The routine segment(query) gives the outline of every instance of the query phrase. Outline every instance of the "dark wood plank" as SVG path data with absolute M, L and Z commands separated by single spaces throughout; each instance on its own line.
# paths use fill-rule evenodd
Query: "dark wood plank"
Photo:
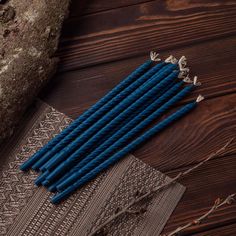
M 157 168 L 162 171 L 168 170 L 191 164 L 201 160 L 204 158 L 222 144 L 235 135 L 236 94 L 230 95 L 203 101 L 196 110 L 176 123 L 166 130 L 145 144 L 135 152 L 135 156 L 143 160 L 147 163 Z M 74 104 L 78 111 L 81 103 L 79 99 L 84 98 L 87 93 L 91 94 L 93 96 L 92 92 L 81 89 L 80 96 L 75 100 Z M 58 101 L 59 96 L 57 96 L 57 104 L 64 104 L 68 101 L 65 101 L 68 96 L 64 93 L 66 97 L 60 97 L 61 101 Z M 97 88 L 96 84 L 89 80 L 82 80 L 81 82 L 89 83 L 91 87 L 93 86 Z M 235 152 L 236 148 L 236 144 L 230 149 L 229 153 Z M 83 83 L 80 88 L 84 88 Z M 46 101 L 51 101 L 47 99 Z
M 236 3 L 228 0 L 224 1 L 217 0 L 214 4 L 200 0 L 198 4 L 191 1 L 188 4 L 184 3 L 175 8 L 173 1 L 154 1 L 132 6 L 94 14 L 77 19 L 71 19 L 65 25 L 62 37 L 59 53 L 61 60 L 60 71 L 73 70 L 79 68 L 126 58 L 141 55 L 153 49 L 157 49 L 161 51 L 199 42 L 229 35 L 235 34 L 236 14 Z
M 230 225 L 214 228 L 216 229 L 208 230 L 207 232 L 203 232 L 195 234 L 193 235 L 198 236 L 207 236 L 205 235 L 210 236 L 234 236 L 236 233 L 236 224 L 230 224 Z
M 155 137 L 140 148 L 133 154 L 139 158 L 162 171 L 165 171 L 192 164 L 204 159 L 208 155 L 215 150 L 226 143 L 230 138 L 235 137 L 236 129 L 235 116 L 236 118 L 236 94 L 225 96 L 203 101 L 196 110 L 173 125 L 160 134 Z M 236 153 L 236 141 L 227 151 L 227 154 Z
M 180 181 L 183 184 L 188 188 L 181 201 L 172 215 L 167 224 L 164 231 L 165 233 L 169 232 L 178 227 L 186 224 L 207 212 L 218 197 L 223 198 L 227 197 L 228 195 L 236 192 L 236 187 L 235 183 L 236 179 L 236 174 L 235 170 L 236 166 L 236 155 L 213 160 L 209 163 L 205 164 L 187 177 Z M 201 232 L 221 226 L 230 224 L 236 222 L 236 204 L 231 204 L 218 209 L 215 213 L 210 216 L 208 220 L 204 222 L 200 225 L 187 230 L 185 235 L 192 235 L 197 232 Z M 173 177 L 182 170 L 177 170 L 168 174 Z M 206 232 L 201 235 L 208 235 L 208 232 Z M 222 234 L 214 234 L 218 236 Z
M 144 54 L 155 48 L 162 52 L 164 58 L 170 53 L 177 56 L 186 55 L 190 62 L 192 74 L 197 74 L 204 85 L 182 102 L 184 103 L 196 97 L 198 93 L 203 93 L 209 100 L 202 102 L 196 110 L 158 136 L 154 138 L 134 153 L 140 159 L 173 177 L 181 171 L 202 160 L 209 154 L 224 144 L 230 138 L 235 136 L 236 94 L 235 86 L 236 64 L 233 56 L 236 49 L 235 25 L 236 21 L 236 2 L 230 1 L 193 0 L 185 1 L 160 1 L 131 0 L 121 1 L 90 0 L 85 6 L 77 1 L 73 1 L 71 14 L 65 25 L 58 55 L 61 57 L 60 72 L 78 69 L 80 70 L 58 74 L 42 95 L 43 100 L 74 118 L 100 98 L 147 58 Z M 186 193 L 168 223 L 164 232 L 168 232 L 194 219 L 203 214 L 209 209 L 216 198 L 225 197 L 229 194 L 236 191 L 235 183 L 236 179 L 236 144 L 234 143 L 224 155 L 211 161 L 181 181 L 187 188 Z M 185 232 L 186 235 L 235 235 L 236 205 L 224 207 L 211 216 L 208 221 Z
M 139 57 L 106 64 L 90 68 L 80 70 L 72 72 L 62 73 L 56 76 L 42 97 L 45 101 L 54 106 L 59 110 L 74 118 L 78 116 L 84 110 L 93 104 L 118 83 L 122 79 L 134 70 L 137 66 L 145 61 L 149 56 L 144 57 Z M 236 48 L 236 37 L 231 37 L 231 38 L 208 42 L 207 42 L 193 46 L 186 47 L 173 51 L 167 51 L 161 56 L 164 58 L 172 53 L 177 56 L 186 55 L 188 59 L 191 70 L 191 74 L 195 74 L 199 76 L 199 80 L 202 82 L 202 86 L 190 97 L 187 99 L 192 99 L 197 96 L 198 93 L 201 93 L 208 97 L 212 97 L 234 92 L 236 88 L 236 83 L 235 79 L 236 73 L 236 61 L 232 59 Z M 223 49 L 225 53 L 221 53 Z M 225 47 L 222 49 L 222 44 Z
M 73 2 L 72 0 L 71 6 L 70 17 L 78 17 L 82 15 L 86 15 L 99 12 L 106 11 L 123 7 L 125 7 L 142 3 L 152 1 L 154 0 L 121 0 L 117 1 L 97 0 L 74 0 Z M 82 11 L 81 12 L 81 7 L 84 10 Z

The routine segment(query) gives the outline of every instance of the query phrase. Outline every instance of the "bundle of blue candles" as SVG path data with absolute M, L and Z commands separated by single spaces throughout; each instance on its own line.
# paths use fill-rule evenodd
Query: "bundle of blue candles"
M 150 125 L 173 107 L 173 105 L 180 101 L 199 85 L 195 76 L 193 80 L 188 77 L 189 70 L 186 66 L 186 58 L 183 56 L 178 60 L 172 56 L 168 57 L 164 62 L 160 60 L 157 53 L 151 52 L 150 59 L 146 61 L 94 105 L 86 111 L 59 134 L 21 165 L 21 170 L 25 171 L 31 168 L 36 171 L 40 171 L 40 176 L 34 181 L 37 186 L 44 185 L 50 192 L 56 192 L 56 195 L 52 197 L 52 203 L 58 203 L 70 196 L 70 195 L 121 159 L 174 122 L 192 111 L 203 98 L 200 94 L 196 101 L 183 106 L 166 118 L 147 130 Z M 186 87 L 183 85 L 189 83 Z

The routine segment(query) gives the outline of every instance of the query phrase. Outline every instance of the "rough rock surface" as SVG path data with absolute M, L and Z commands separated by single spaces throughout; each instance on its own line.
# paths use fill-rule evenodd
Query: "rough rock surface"
M 26 108 L 32 101 L 49 78 L 55 73 L 58 59 L 53 56 L 57 48 L 62 23 L 68 12 L 69 0 L 29 0 L 25 1 L 19 0 L 10 0 L 6 1 L 0 0 L 0 140 L 12 134 L 13 130 Z

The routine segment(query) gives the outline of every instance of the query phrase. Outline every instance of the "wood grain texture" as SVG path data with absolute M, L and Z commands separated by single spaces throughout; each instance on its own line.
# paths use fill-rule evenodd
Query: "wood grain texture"
M 70 19 L 74 17 L 78 17 L 90 14 L 106 11 L 114 9 L 121 8 L 133 5 L 136 5 L 140 3 L 149 2 L 154 0 L 121 0 L 117 1 L 97 0 L 83 0 L 77 1 L 79 0 L 75 1 L 72 1 L 70 15 Z M 82 12 L 81 10 L 82 8 Z
M 218 1 L 214 4 L 202 2 L 198 4 L 192 3 L 180 5 L 176 9 L 172 1 L 155 1 L 99 13 L 87 16 L 77 19 L 71 19 L 65 25 L 59 52 L 61 59 L 60 71 L 64 71 L 71 70 L 121 59 L 142 55 L 148 51 L 155 49 L 162 52 L 162 51 L 185 45 L 202 42 L 208 40 L 225 36 L 235 34 L 236 16 L 236 2 L 227 1 Z
M 201 161 L 218 147 L 231 138 L 235 136 L 236 130 L 235 118 L 236 116 L 236 94 L 232 94 L 224 97 L 219 97 L 202 102 L 196 110 L 173 125 L 138 149 L 134 154 L 137 157 L 161 171 L 166 171 L 195 163 Z M 227 154 L 236 154 L 236 144 L 235 142 L 227 152 Z
M 93 104 L 110 90 L 121 80 L 131 73 L 136 67 L 148 59 L 148 52 L 147 55 L 130 59 L 114 62 L 66 73 L 58 74 L 41 96 L 45 101 L 59 110 L 74 118 L 75 118 L 91 105 Z M 185 54 L 188 59 L 192 75 L 198 75 L 202 85 L 189 97 L 185 101 L 196 98 L 195 97 L 200 93 L 208 98 L 235 92 L 236 90 L 236 61 L 233 60 L 236 49 L 236 37 L 230 37 L 230 38 L 207 42 L 198 45 L 185 47 L 179 49 L 175 49 L 174 54 L 178 57 Z M 166 51 L 162 55 L 163 59 L 170 54 L 174 51 Z M 48 92 L 53 90 L 53 94 Z M 222 49 L 221 45 L 225 45 Z M 225 53 L 221 53 L 223 49 Z
M 207 236 L 230 236 L 235 235 L 236 229 L 236 224 L 230 224 L 222 227 L 218 227 L 214 229 L 210 230 L 207 231 Z M 206 236 L 206 232 L 201 232 L 196 234 L 194 235 L 196 236 Z
M 160 134 L 135 152 L 136 156 L 152 166 L 172 176 L 202 160 L 213 151 L 217 149 L 236 133 L 236 62 L 234 58 L 236 50 L 236 2 L 231 0 L 222 1 L 200 0 L 185 0 L 181 1 L 171 0 L 130 0 L 124 1 L 89 0 L 72 1 L 72 11 L 70 17 L 65 24 L 58 54 L 62 57 L 58 74 L 41 95 L 44 101 L 70 116 L 75 118 L 91 105 L 93 104 L 147 58 L 150 50 L 158 50 L 163 58 L 171 54 L 179 57 L 185 54 L 188 59 L 191 70 L 191 75 L 198 75 L 203 85 L 181 103 L 185 103 L 201 93 L 208 98 L 199 105 L 198 109 Z M 236 180 L 236 144 L 234 143 L 223 156 L 216 158 L 182 181 L 188 188 L 184 198 L 172 216 L 165 230 L 167 232 L 194 219 L 207 211 L 217 197 L 225 197 L 232 192 L 236 192 L 235 186 Z M 232 206 L 223 208 L 210 217 L 209 222 L 186 231 L 184 235 L 231 235 L 236 235 L 236 207 Z
M 194 172 L 180 182 L 187 187 L 184 197 L 177 207 L 165 228 L 164 232 L 168 232 L 178 227 L 190 222 L 208 211 L 214 203 L 214 202 L 218 197 L 223 198 L 227 197 L 230 194 L 236 192 L 236 187 L 235 182 L 236 178 L 236 174 L 235 170 L 236 166 L 236 156 L 232 155 L 224 158 L 211 161 Z M 202 224 L 187 230 L 185 235 L 191 235 L 197 232 L 200 232 L 212 229 L 219 226 L 234 223 L 236 222 L 236 204 L 225 206 L 219 209 L 213 214 L 209 218 L 207 221 L 202 223 Z M 180 169 L 167 173 L 173 177 L 184 169 Z M 202 235 L 208 235 L 206 232 Z M 216 234 L 217 236 L 221 236 L 220 234 Z
M 229 139 L 234 137 L 236 132 L 236 124 L 235 120 L 236 114 L 236 94 L 226 96 L 208 100 L 200 103 L 197 109 L 167 129 L 159 135 L 156 136 L 136 151 L 135 156 L 139 158 L 162 171 L 166 171 L 195 163 L 205 159 L 208 155 L 219 147 L 224 145 Z M 227 154 L 236 154 L 236 141 L 227 151 Z

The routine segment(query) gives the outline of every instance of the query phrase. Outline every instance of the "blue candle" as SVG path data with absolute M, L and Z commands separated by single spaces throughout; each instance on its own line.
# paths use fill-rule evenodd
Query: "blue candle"
M 117 140 L 124 135 L 131 129 L 153 112 L 162 104 L 174 95 L 180 88 L 183 83 L 184 82 L 179 82 L 175 84 L 175 81 L 168 86 L 164 89 L 163 94 L 160 98 L 156 99 L 156 96 L 155 96 L 143 106 L 137 110 L 123 122 L 118 127 L 114 132 L 114 134 L 106 139 L 103 140 L 101 145 L 100 145 L 94 150 L 85 158 L 86 160 L 91 159 L 91 160 L 97 156 L 102 152 L 104 151 L 110 146 Z M 76 171 L 80 169 L 80 165 L 78 169 L 78 164 L 74 167 L 67 173 L 61 178 L 57 181 L 51 184 L 48 188 L 49 191 L 54 192 L 58 189 L 56 187 L 69 177 Z M 85 162 L 86 165 L 88 163 L 86 162 Z M 47 173 L 46 178 L 48 175 Z
M 130 94 L 147 81 L 164 66 L 169 64 L 164 63 L 166 62 L 161 62 L 152 68 L 142 76 L 141 77 L 137 79 L 131 84 L 110 100 L 103 106 L 92 114 L 86 120 L 76 127 L 66 136 L 59 142 L 45 155 L 35 164 L 34 164 L 32 168 L 36 170 L 38 169 L 43 170 L 45 170 L 47 165 L 47 161 L 48 161 L 56 154 L 60 151 L 73 140 L 97 121 L 114 107 L 118 104 Z
M 40 186 L 41 184 L 46 178 L 50 173 L 49 171 L 46 171 L 42 173 L 34 182 L 36 186 Z
M 104 126 L 133 103 L 136 104 L 132 105 L 130 110 L 128 109 L 129 112 L 133 110 L 133 106 L 136 108 L 140 106 L 145 103 L 149 99 L 159 92 L 169 84 L 176 78 L 178 77 L 179 71 L 173 71 L 169 76 L 165 77 L 169 70 L 164 70 L 163 73 L 158 74 L 158 76 L 149 82 L 144 86 L 140 89 L 129 96 L 128 99 L 110 111 L 104 118 L 100 120 L 91 127 L 79 137 L 76 139 L 69 145 L 65 149 L 65 151 L 61 152 L 53 161 L 51 168 L 55 167 L 56 164 L 63 162 L 57 168 L 53 170 L 47 178 L 48 182 L 52 181 L 56 179 L 63 174 L 69 168 L 72 166 L 77 156 L 75 155 L 69 158 L 65 162 L 64 160 L 80 146 L 86 142 L 93 134 L 101 129 L 104 131 L 103 128 Z M 126 113 L 124 113 L 124 117 L 119 115 L 111 125 L 117 124 L 117 119 L 119 124 L 120 120 L 121 122 L 124 118 Z M 102 135 L 105 135 L 106 133 L 111 127 L 109 126 Z M 148 92 L 144 96 L 137 100 L 143 93 Z M 172 71 L 172 64 L 168 66 Z M 165 78 L 162 82 L 158 84 L 163 78 Z
M 115 127 L 114 132 L 115 133 L 119 130 L 127 123 L 134 119 L 139 113 L 146 109 L 150 104 L 156 100 L 156 97 L 154 96 L 142 106 L 135 110 L 134 113 L 129 116 L 122 122 Z M 49 171 L 46 171 L 35 180 L 35 184 L 38 186 L 42 184 L 42 183 L 50 173 Z M 56 189 L 57 183 L 55 182 L 48 187 L 49 190 L 53 192 L 57 190 Z M 163 90 L 163 94 L 164 93 L 170 89 L 175 83 L 174 80 L 172 83 Z M 98 144 L 99 145 L 106 140 L 106 139 L 110 137 L 110 135 L 105 136 L 107 137 L 102 137 Z M 182 83 L 181 81 L 180 84 Z M 58 181 L 59 183 L 59 180 Z
M 140 96 L 139 92 L 136 91 L 126 98 L 127 102 L 124 101 L 110 111 L 106 116 L 110 116 L 108 117 L 110 118 L 104 117 L 101 119 L 86 131 L 80 136 L 78 137 L 61 151 L 58 155 L 50 159 L 48 163 L 46 163 L 47 169 L 53 169 L 64 160 L 66 159 L 69 154 L 73 152 L 77 147 L 77 146 L 81 145 L 90 137 L 97 131 L 103 127 L 108 121 L 112 119 L 115 115 L 120 113 L 134 101 Z M 169 64 L 169 65 L 162 69 L 158 74 L 158 75 L 155 74 L 151 80 L 137 90 L 143 93 L 156 84 L 163 78 L 171 72 L 173 68 L 176 68 L 176 65 Z M 63 174 L 62 170 L 58 168 L 62 168 L 60 166 L 59 167 L 54 170 L 50 174 L 47 178 L 55 180 L 59 176 Z M 178 73 L 179 72 L 175 71 L 172 76 L 173 78 L 170 78 L 166 81 L 164 85 L 168 86 L 168 81 L 170 85 L 174 77 L 176 77 Z M 36 179 L 36 183 L 39 185 L 43 179 L 44 178 L 38 177 L 40 178 Z M 50 183 L 49 181 L 45 181 L 42 184 L 47 187 Z M 45 171 L 46 168 L 42 170 Z M 162 88 L 164 87 L 166 86 L 162 86 Z
M 153 98 L 149 101 L 143 106 L 139 108 L 132 114 L 123 122 L 122 122 L 114 129 L 114 133 L 118 131 L 119 129 L 125 125 L 125 123 L 130 121 L 134 119 L 134 117 L 135 117 L 152 102 L 153 102 L 155 98 Z M 40 186 L 42 183 L 50 173 L 50 171 L 45 170 L 35 181 L 35 185 Z M 51 192 L 56 191 L 55 184 L 57 183 L 55 183 L 49 187 L 48 188 Z M 97 143 L 99 144 L 103 142 L 107 137 L 102 137 L 102 139 Z
M 147 60 L 145 63 L 140 66 L 132 73 L 125 79 L 122 81 L 113 89 L 101 99 L 94 105 L 86 111 L 58 135 L 50 141 L 42 148 L 29 159 L 29 160 L 22 164 L 20 168 L 24 171 L 28 169 L 33 165 L 39 161 L 43 155 L 44 155 L 49 151 L 58 143 L 65 137 L 70 133 L 79 125 L 85 121 L 87 119 L 95 112 L 101 108 L 123 90 L 125 89 L 134 82 L 141 76 L 151 67 L 152 61 L 154 61 L 158 60 L 157 58 L 157 54 L 151 52 L 151 60 Z M 34 168 L 37 169 L 37 167 Z
M 176 64 L 168 64 L 167 66 L 163 68 L 160 72 L 156 74 L 148 81 L 142 86 L 133 92 L 120 103 L 112 109 L 104 116 L 99 120 L 95 120 L 97 121 L 87 130 L 79 136 L 78 135 L 71 135 L 73 136 L 68 135 L 67 138 L 70 139 L 70 143 L 72 140 L 73 142 L 67 146 L 60 147 L 60 151 L 63 147 L 65 149 L 58 155 L 57 155 L 52 159 L 45 165 L 45 169 L 47 169 L 51 170 L 61 162 L 65 160 L 66 157 L 70 154 L 77 148 L 85 142 L 106 124 L 134 102 L 151 88 L 157 83 L 159 82 L 168 75 L 175 69 L 178 67 Z M 76 129 L 75 131 L 74 129 L 75 133 L 76 134 Z M 78 138 L 75 140 L 73 139 Z
M 197 102 L 193 102 L 184 106 L 174 113 L 165 119 L 136 139 L 124 148 L 118 152 L 102 163 L 100 165 L 98 161 L 97 165 L 98 163 L 99 165 L 94 169 L 90 172 L 85 175 L 72 185 L 66 189 L 62 192 L 61 192 L 56 195 L 51 199 L 52 203 L 57 204 L 64 200 L 68 197 L 75 191 L 92 180 L 99 174 L 103 171 L 108 169 L 109 167 L 113 165 L 122 158 L 128 154 L 133 151 L 140 145 L 148 140 L 161 131 L 169 125 L 175 121 L 176 121 L 187 114 L 195 108 L 197 104 Z
M 133 111 L 129 114 L 126 113 L 125 118 L 123 114 L 126 110 L 122 113 L 122 115 L 124 119 L 121 119 L 121 113 L 116 119 L 115 117 L 116 121 L 117 122 L 111 121 L 114 127 L 111 127 L 111 123 L 106 129 L 106 130 L 110 131 L 105 133 L 107 134 L 103 134 L 98 138 L 96 138 L 96 146 L 98 146 L 111 136 L 112 134 L 117 132 L 127 123 L 134 120 L 140 112 L 143 112 L 151 103 L 155 101 L 158 96 L 158 92 L 156 92 L 152 91 L 153 95 L 152 95 L 149 90 L 149 96 L 147 93 L 142 99 L 143 103 L 144 101 L 144 97 L 146 101 L 147 100 L 144 104 L 140 105 L 140 101 L 139 99 L 136 103 L 135 102 L 137 108 L 134 108 L 134 104 L 131 106 L 135 109 L 126 108 Z M 57 183 L 55 182 L 48 186 L 48 184 L 46 181 L 44 182 L 45 177 L 49 176 L 48 175 L 44 175 L 43 179 L 40 175 L 36 180 L 34 184 L 39 185 L 43 182 L 43 183 L 43 185 L 47 185 L 49 190 L 53 192 L 56 191 L 56 187 Z M 170 89 L 175 83 L 174 79 L 173 81 L 162 90 L 159 95 L 164 93 Z M 180 87 L 182 83 L 181 81 L 178 85 L 178 87 Z M 94 139 L 97 134 L 90 139 Z M 120 120 L 118 122 L 117 118 L 118 119 Z M 139 101 L 138 105 L 137 103 Z M 101 133 L 100 130 L 99 133 Z M 95 146 L 92 147 L 95 148 Z M 86 152 L 87 153 L 90 151 Z
M 152 114 L 148 116 L 146 110 L 142 115 L 138 120 L 142 122 L 137 125 L 131 129 L 127 130 L 124 136 L 123 135 L 113 143 L 110 143 L 109 139 L 104 143 L 106 144 L 99 147 L 106 150 L 104 152 L 100 152 L 97 156 L 96 149 L 93 155 L 89 155 L 79 163 L 75 168 L 74 174 L 73 174 L 60 184 L 57 188 L 59 191 L 63 190 L 88 172 L 95 168 L 99 160 L 101 162 L 112 155 L 115 151 L 120 149 L 127 145 L 129 141 L 135 137 L 143 130 L 155 120 L 166 112 L 172 106 L 184 98 L 188 94 L 193 90 L 194 86 L 191 85 L 184 88 L 178 93 L 158 109 L 153 112 L 154 108 L 150 105 Z M 126 126 L 129 127 L 129 123 L 122 128 L 126 131 Z M 160 99 L 164 96 L 164 99 L 166 99 L 166 93 Z M 146 119 L 142 120 L 142 117 L 146 117 Z M 155 102 L 158 104 L 159 99 Z M 157 108 L 155 103 L 152 104 Z M 132 124 L 134 121 L 129 122 Z M 111 138 L 117 134 L 114 134 Z M 174 88 L 178 85 L 177 84 Z M 118 131 L 121 132 L 122 130 Z

